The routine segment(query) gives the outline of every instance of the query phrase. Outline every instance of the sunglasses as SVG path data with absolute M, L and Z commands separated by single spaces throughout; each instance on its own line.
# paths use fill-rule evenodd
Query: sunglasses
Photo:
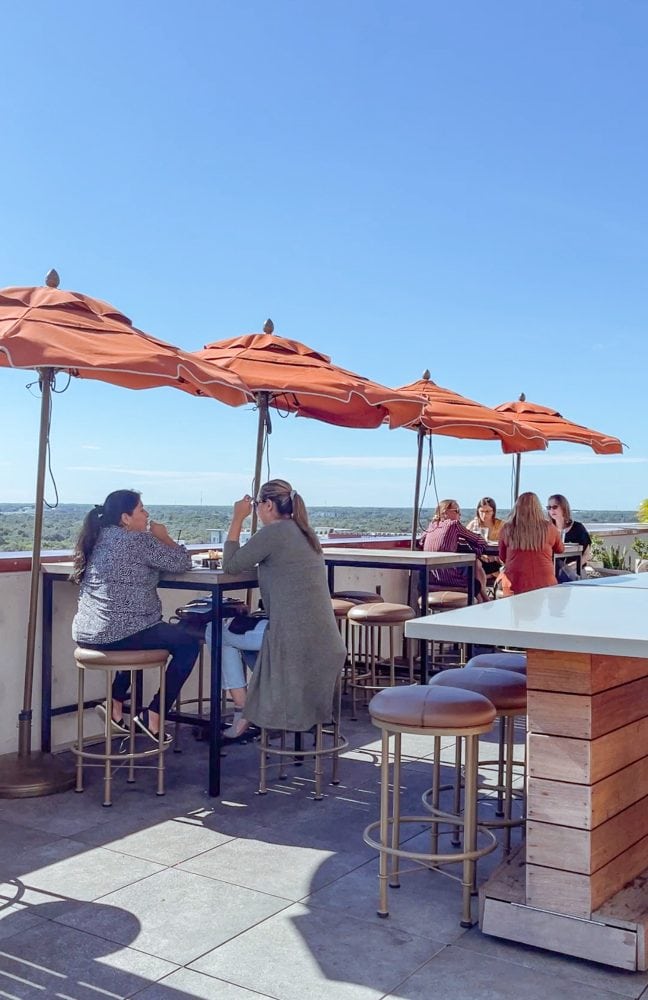
M 551 505 L 547 505 L 547 510 L 555 510 L 560 509 L 560 505 L 556 504 L 549 504 Z

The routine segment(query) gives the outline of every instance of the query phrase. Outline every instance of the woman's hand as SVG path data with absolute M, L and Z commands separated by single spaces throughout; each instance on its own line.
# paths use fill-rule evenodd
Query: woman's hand
M 245 495 L 244 497 L 235 502 L 233 510 L 233 519 L 240 519 L 241 522 L 251 514 L 252 510 L 252 497 L 249 495 Z
M 251 514 L 253 504 L 251 495 L 246 495 L 234 503 L 232 519 L 227 537 L 227 541 L 234 541 L 238 543 L 244 520 Z
M 176 544 L 169 534 L 165 525 L 159 522 L 151 521 L 149 523 L 149 530 L 151 534 L 164 544 L 169 545 L 174 545 Z

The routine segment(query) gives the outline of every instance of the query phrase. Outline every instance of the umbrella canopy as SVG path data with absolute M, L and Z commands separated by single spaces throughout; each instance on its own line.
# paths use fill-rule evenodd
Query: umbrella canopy
M 128 388 L 141 389 L 170 385 L 195 395 L 208 396 L 234 406 L 245 403 L 248 397 L 236 373 L 205 365 L 189 353 L 134 328 L 129 318 L 107 303 L 81 294 L 52 287 L 15 287 L 0 289 L 0 366 L 25 369 L 52 368 L 80 378 L 91 378 Z
M 423 403 L 422 397 L 408 392 L 389 388 L 335 365 L 329 357 L 298 341 L 275 336 L 273 321 L 267 320 L 261 333 L 245 335 L 216 342 L 195 353 L 200 359 L 216 363 L 240 376 L 249 389 L 251 398 L 257 402 L 259 414 L 254 483 L 254 492 L 259 489 L 262 459 L 266 436 L 272 429 L 268 411 L 268 406 L 342 427 L 375 428 L 386 422 L 393 428 L 409 423 L 417 417 Z M 256 508 L 252 516 L 252 532 L 256 526 Z
M 546 437 L 547 441 L 558 440 L 589 446 L 596 454 L 618 454 L 623 452 L 623 443 L 618 439 L 574 423 L 563 417 L 558 411 L 526 400 L 523 392 L 518 401 L 501 404 L 495 408 L 498 413 L 509 415 L 524 421 Z M 519 453 L 516 460 L 514 493 L 516 499 L 519 492 L 520 470 L 520 459 Z
M 274 335 L 272 321 L 267 321 L 263 333 L 249 334 L 212 343 L 194 353 L 196 357 L 217 363 L 221 367 L 238 375 L 248 387 L 252 398 L 259 393 L 268 393 L 268 405 L 285 412 L 291 412 L 339 426 L 361 428 L 375 428 L 387 421 L 392 428 L 408 423 L 418 416 L 423 401 L 416 394 L 389 388 L 333 364 L 330 357 L 300 342 Z
M 439 434 L 456 438 L 500 441 L 501 449 L 506 453 L 545 449 L 547 441 L 542 431 L 527 424 L 521 419 L 502 413 L 462 396 L 454 391 L 439 386 L 430 379 L 430 372 L 426 370 L 421 379 L 401 388 L 405 391 L 424 396 L 426 402 L 417 420 L 407 425 L 418 432 L 418 449 L 411 545 L 415 547 L 418 525 L 420 486 L 424 437 L 434 434 Z
M 206 365 L 187 353 L 134 328 L 128 318 L 109 304 L 78 293 L 58 290 L 59 276 L 52 270 L 46 280 L 48 287 L 8 288 L 0 290 L 0 366 L 37 370 L 42 393 L 31 575 L 24 680 L 23 707 L 19 717 L 19 754 L 6 756 L 0 764 L 0 797 L 23 797 L 52 793 L 72 786 L 73 777 L 61 769 L 50 754 L 32 755 L 31 739 L 34 657 L 37 620 L 45 471 L 51 411 L 51 392 L 56 373 L 62 371 L 72 376 L 97 379 L 124 387 L 141 389 L 169 385 L 195 395 L 215 398 L 232 405 L 241 405 L 249 398 L 236 374 Z

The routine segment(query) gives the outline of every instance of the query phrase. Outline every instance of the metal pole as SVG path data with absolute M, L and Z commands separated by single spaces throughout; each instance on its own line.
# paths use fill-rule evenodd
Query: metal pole
M 258 421 L 256 451 L 253 494 L 255 500 L 258 496 L 258 492 L 260 488 L 261 471 L 263 456 L 264 442 L 266 431 L 271 432 L 271 426 L 269 418 L 268 408 L 269 392 L 260 392 L 256 394 L 256 399 L 258 410 Z M 253 507 L 251 529 L 251 533 L 254 534 L 257 527 L 257 514 L 256 507 Z
M 521 453 L 517 453 L 514 457 L 514 503 L 518 499 L 520 488 Z
M 412 519 L 411 550 L 415 551 L 418 529 L 420 491 L 422 468 L 423 448 L 423 444 L 425 437 L 425 430 L 421 424 L 418 429 L 417 465 L 416 472 L 413 515 Z
M 5 756 L 0 762 L 0 797 L 17 798 L 45 795 L 71 788 L 74 783 L 74 774 L 65 770 L 49 753 L 32 754 L 32 702 L 35 646 L 37 623 L 45 475 L 51 406 L 51 389 L 55 373 L 54 369 L 47 367 L 38 370 L 42 395 L 38 455 L 29 607 L 25 663 L 23 704 L 18 723 L 19 734 L 18 753 Z

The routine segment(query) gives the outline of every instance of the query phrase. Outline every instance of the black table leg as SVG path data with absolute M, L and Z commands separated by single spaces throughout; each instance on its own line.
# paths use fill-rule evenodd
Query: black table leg
M 426 616 L 428 612 L 429 582 L 429 575 L 427 567 L 424 566 L 419 569 L 419 587 L 421 602 L 420 616 Z M 428 641 L 422 640 L 420 644 L 420 684 L 428 684 Z
M 222 595 L 220 591 L 212 592 L 212 635 L 210 669 L 210 710 L 209 733 L 209 763 L 208 794 L 212 796 L 220 796 L 221 766 L 220 755 L 221 733 L 221 664 L 222 642 Z

